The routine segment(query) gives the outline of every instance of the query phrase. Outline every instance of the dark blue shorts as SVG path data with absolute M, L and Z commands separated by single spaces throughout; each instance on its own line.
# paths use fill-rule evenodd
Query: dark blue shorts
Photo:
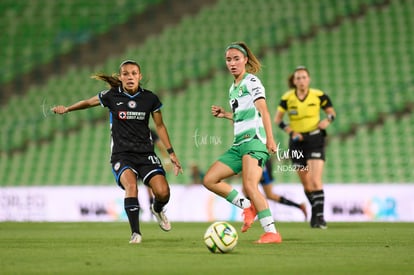
M 149 182 L 152 177 L 156 175 L 161 175 L 165 176 L 165 171 L 160 160 L 155 153 L 148 153 L 146 154 L 132 154 L 121 154 L 113 155 L 111 159 L 111 164 L 113 173 L 117 183 L 122 189 L 124 189 L 120 181 L 121 174 L 127 169 L 131 169 L 137 176 L 137 178 L 142 180 L 145 185 L 149 186 Z
M 271 160 L 268 160 L 263 168 L 262 178 L 261 178 L 260 182 L 263 186 L 264 185 L 272 184 L 272 183 L 274 180 L 273 176 L 272 165 Z

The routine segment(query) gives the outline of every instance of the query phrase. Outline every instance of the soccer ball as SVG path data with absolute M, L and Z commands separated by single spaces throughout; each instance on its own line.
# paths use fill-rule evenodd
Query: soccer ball
M 236 230 L 233 226 L 228 223 L 223 221 L 218 221 L 220 222 L 215 222 L 209 226 L 204 235 L 204 242 L 210 252 L 215 253 L 226 253 L 232 251 L 237 244 L 238 234 Z

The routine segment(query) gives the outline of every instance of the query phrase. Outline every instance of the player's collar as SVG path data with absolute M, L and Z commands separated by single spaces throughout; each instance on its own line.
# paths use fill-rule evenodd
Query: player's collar
M 119 93 L 122 93 L 130 97 L 134 97 L 141 93 L 144 90 L 140 87 L 138 87 L 138 89 L 136 93 L 135 94 L 131 94 L 126 91 L 121 87 L 123 86 L 119 86 L 118 89 Z

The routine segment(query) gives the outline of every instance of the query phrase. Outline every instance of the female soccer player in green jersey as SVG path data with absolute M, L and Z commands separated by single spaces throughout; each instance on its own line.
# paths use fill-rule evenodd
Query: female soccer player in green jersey
M 281 235 L 277 232 L 267 200 L 259 190 L 258 185 L 261 178 L 264 166 L 271 153 L 275 153 L 277 149 L 272 132 L 272 125 L 265 98 L 265 90 L 260 80 L 254 74 L 260 71 L 261 64 L 244 42 L 236 42 L 231 44 L 226 48 L 225 57 L 227 67 L 234 79 L 229 91 L 229 97 L 231 112 L 227 112 L 223 107 L 213 105 L 211 109 L 212 115 L 218 118 L 225 118 L 233 121 L 234 129 L 234 139 L 233 144 L 208 170 L 203 181 L 205 187 L 243 210 L 244 224 L 241 231 L 246 232 L 253 222 L 257 214 L 261 225 L 265 232 L 256 243 L 282 243 Z M 247 198 L 223 180 L 241 172 L 243 188 L 247 194 Z

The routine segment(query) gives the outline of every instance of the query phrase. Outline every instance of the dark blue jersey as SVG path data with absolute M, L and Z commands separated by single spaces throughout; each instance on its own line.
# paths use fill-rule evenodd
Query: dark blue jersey
M 98 96 L 102 106 L 107 107 L 110 112 L 111 140 L 111 147 L 112 155 L 123 153 L 147 153 L 154 152 L 154 145 L 151 136 L 149 125 L 149 120 L 151 113 L 158 111 L 162 106 L 162 104 L 157 96 L 151 91 L 140 88 L 136 94 L 131 95 L 123 91 L 122 87 L 116 87 L 99 93 Z

